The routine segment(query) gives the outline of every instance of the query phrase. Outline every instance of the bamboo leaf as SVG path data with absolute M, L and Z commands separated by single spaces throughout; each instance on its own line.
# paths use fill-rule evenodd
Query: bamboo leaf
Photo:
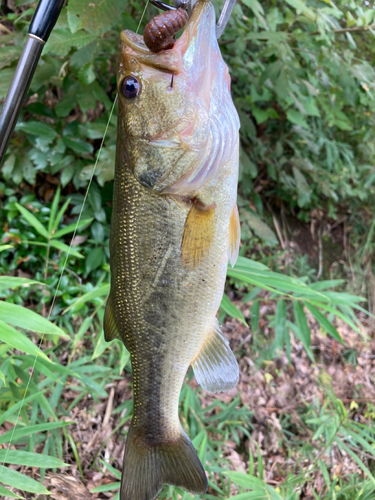
M 340 449 L 344 449 L 348 455 L 352 456 L 351 457 L 368 477 L 372 482 L 375 486 L 375 479 L 371 472 L 370 471 L 360 459 L 357 453 L 355 452 L 350 448 L 337 436 L 336 435 L 335 440 L 338 445 Z
M 106 283 L 95 289 L 88 292 L 80 297 L 67 308 L 65 309 L 64 314 L 70 310 L 78 307 L 101 296 L 108 296 L 110 291 L 110 284 Z
M 53 225 L 55 220 L 55 218 L 57 211 L 60 198 L 60 186 L 58 186 L 52 205 L 48 224 L 48 230 L 49 236 L 52 236 Z
M 29 339 L 23 334 L 0 319 L 0 340 L 5 343 L 11 347 L 19 350 L 31 355 L 35 356 L 39 356 L 49 361 L 49 358 Z
M 91 218 L 88 218 L 90 219 L 86 219 L 80 220 L 78 224 L 77 223 L 73 223 L 55 232 L 53 236 L 55 238 L 59 238 L 67 234 L 83 228 L 88 225 L 95 219 Z
M 275 338 L 274 345 L 275 349 L 279 349 L 281 350 L 284 344 L 287 332 L 286 323 L 286 305 L 284 300 L 279 300 L 276 307 L 275 330 Z
M 23 286 L 26 287 L 30 285 L 34 285 L 35 284 L 43 286 L 48 286 L 38 281 L 25 278 L 10 276 L 0 276 L 0 290 L 4 290 Z
M 14 326 L 39 333 L 46 334 L 54 334 L 69 339 L 69 336 L 61 329 L 45 318 L 31 310 L 21 306 L 0 300 L 0 316 L 3 321 L 9 323 Z
M 12 492 L 1 485 L 0 486 L 0 495 L 7 498 L 9 497 L 10 498 L 22 499 L 25 497 L 22 497 Z M 0 469 L 0 475 L 1 473 L 1 468 Z
M 312 305 L 307 302 L 304 304 L 314 317 L 327 332 L 334 338 L 338 341 L 342 343 L 344 343 L 340 335 L 336 329 L 321 312 Z
M 115 483 L 111 483 L 96 487 L 90 490 L 90 492 L 94 493 L 99 492 L 97 493 L 111 491 L 117 489 L 119 489 L 121 485 L 121 482 L 113 482 Z
M 16 202 L 15 205 L 20 212 L 30 225 L 42 236 L 46 239 L 48 240 L 49 236 L 48 232 L 47 230 L 39 220 L 28 210 L 24 207 L 20 205 Z
M 35 480 L 19 472 L 9 468 L 4 465 L 1 470 L 1 482 L 5 483 L 5 484 L 27 492 L 38 494 L 45 494 L 49 495 L 50 493 L 44 486 Z
M 293 303 L 294 308 L 294 312 L 297 324 L 301 335 L 301 339 L 304 345 L 307 345 L 310 349 L 311 343 L 311 337 L 310 330 L 308 326 L 306 316 L 302 306 L 300 302 L 297 301 Z
M 43 391 L 39 391 L 39 392 L 35 394 L 35 393 L 22 400 L 18 401 L 5 412 L 0 415 L 0 424 L 1 426 L 3 422 L 8 421 L 9 417 L 15 413 L 18 409 L 22 407 L 27 403 L 36 398 L 39 394 L 43 394 Z
M 50 245 L 55 248 L 59 250 L 68 254 L 72 257 L 75 257 L 83 259 L 84 257 L 82 254 L 75 250 L 73 248 L 58 240 L 53 239 L 50 241 Z
M 230 301 L 229 297 L 225 294 L 224 293 L 220 306 L 224 311 L 225 313 L 234 318 L 238 319 L 246 326 L 248 325 L 247 324 L 245 319 L 241 311 Z
M 12 443 L 14 443 L 22 437 L 31 435 L 38 432 L 43 432 L 64 427 L 68 425 L 74 424 L 76 422 L 47 422 L 49 423 L 37 424 L 14 429 L 12 429 L 1 435 L 0 436 L 0 444 L 8 443 L 12 438 Z
M 52 234 L 54 234 L 63 216 L 63 215 L 68 207 L 69 204 L 71 200 L 71 198 L 68 198 L 64 203 L 57 214 L 54 223 L 52 227 Z
M 43 454 L 24 451 L 20 450 L 16 450 L 0 449 L 0 463 L 4 463 L 16 465 L 28 466 L 33 467 L 51 468 L 66 467 L 70 465 L 65 463 L 62 460 L 49 456 Z

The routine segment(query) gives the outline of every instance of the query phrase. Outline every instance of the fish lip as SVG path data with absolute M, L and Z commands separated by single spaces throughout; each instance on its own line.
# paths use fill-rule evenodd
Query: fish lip
M 128 48 L 132 50 L 136 53 L 140 53 L 146 55 L 151 55 L 152 53 L 145 44 L 144 41 L 143 36 L 136 33 L 130 30 L 125 30 L 121 32 L 120 37 L 123 44 Z

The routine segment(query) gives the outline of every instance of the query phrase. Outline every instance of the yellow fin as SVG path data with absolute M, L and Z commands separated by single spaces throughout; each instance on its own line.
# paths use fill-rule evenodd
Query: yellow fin
M 237 361 L 229 345 L 229 343 L 221 331 L 220 326 L 216 318 L 212 329 L 206 337 L 199 355 L 191 362 L 197 382 L 206 390 L 213 393 L 224 392 L 236 386 L 239 378 L 239 369 Z
M 232 213 L 230 218 L 229 229 L 228 258 L 230 262 L 233 268 L 238 258 L 240 243 L 241 235 L 241 231 L 237 204 L 235 204 L 233 208 Z
M 214 203 L 208 206 L 196 199 L 193 202 L 185 222 L 185 226 L 182 241 L 182 263 L 187 266 L 194 268 L 198 266 L 209 250 L 213 240 L 215 229 L 214 221 L 216 204 Z
M 108 298 L 104 318 L 103 325 L 105 340 L 109 342 L 115 339 L 119 339 L 120 337 L 116 324 L 112 305 L 111 294 Z

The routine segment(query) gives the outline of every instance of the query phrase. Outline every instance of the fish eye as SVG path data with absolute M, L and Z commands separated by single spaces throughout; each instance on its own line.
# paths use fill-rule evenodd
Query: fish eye
M 138 80 L 135 76 L 130 75 L 125 78 L 122 83 L 121 89 L 123 94 L 126 98 L 132 98 L 136 97 L 139 93 L 141 88 L 140 82 Z

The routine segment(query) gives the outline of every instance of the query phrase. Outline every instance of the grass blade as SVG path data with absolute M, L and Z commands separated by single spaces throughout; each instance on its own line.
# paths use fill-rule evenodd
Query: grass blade
M 17 203 L 15 203 L 16 206 L 23 216 L 32 227 L 43 237 L 48 240 L 49 239 L 49 235 L 47 230 L 39 220 L 28 210 Z

